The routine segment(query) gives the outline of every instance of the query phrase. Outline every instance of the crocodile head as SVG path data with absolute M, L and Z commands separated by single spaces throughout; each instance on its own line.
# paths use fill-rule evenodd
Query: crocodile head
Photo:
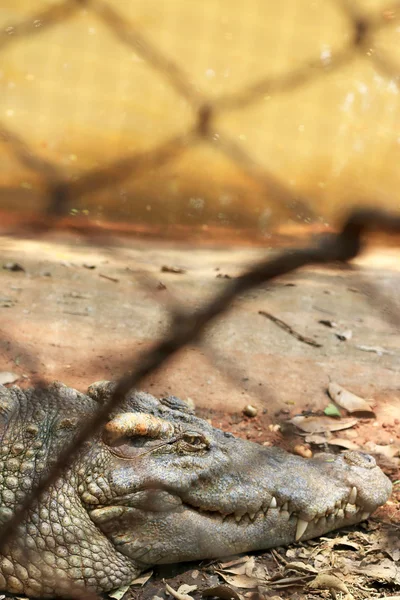
M 288 544 L 318 536 L 332 530 L 361 521 L 389 498 L 391 483 L 368 455 L 347 451 L 338 456 L 323 454 L 313 459 L 306 459 L 236 438 L 215 428 L 193 414 L 186 404 L 174 397 L 158 400 L 148 394 L 134 392 L 130 395 L 101 431 L 85 444 L 75 462 L 34 505 L 13 539 L 0 556 L 0 589 L 33 596 L 69 595 L 73 583 L 104 591 L 124 585 L 148 565 L 215 557 Z M 72 439 L 81 424 L 114 389 L 112 382 L 100 382 L 90 387 L 86 396 L 59 384 L 39 391 L 0 388 L 1 473 L 0 484 L 0 519 L 7 520 L 37 477 L 51 467 L 59 449 Z
M 391 491 L 391 483 L 377 466 L 373 457 L 355 452 L 345 452 L 340 455 L 322 454 L 311 460 L 289 454 L 277 448 L 263 447 L 214 428 L 205 421 L 194 416 L 183 402 L 173 397 L 159 401 L 147 395 L 135 394 L 127 403 L 123 411 L 107 424 L 102 435 L 102 454 L 107 457 L 107 469 L 102 466 L 112 497 L 106 499 L 97 494 L 93 499 L 84 493 L 82 497 L 91 518 L 120 552 L 145 565 L 215 557 L 283 545 L 315 537 L 332 530 L 364 520 L 379 506 L 387 500 Z M 112 385 L 100 383 L 88 389 L 93 396 L 111 393 Z

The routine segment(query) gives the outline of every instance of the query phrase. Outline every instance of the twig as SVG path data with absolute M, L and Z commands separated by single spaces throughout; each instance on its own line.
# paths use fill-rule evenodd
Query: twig
M 119 279 L 114 277 L 109 276 L 105 274 L 99 273 L 99 277 L 106 279 L 115 283 L 118 283 L 119 281 Z
M 269 319 L 285 331 L 294 337 L 298 340 L 309 345 L 316 347 L 322 347 L 322 345 L 314 340 L 295 331 L 291 326 L 272 314 L 263 310 L 259 310 L 258 314 L 262 315 Z

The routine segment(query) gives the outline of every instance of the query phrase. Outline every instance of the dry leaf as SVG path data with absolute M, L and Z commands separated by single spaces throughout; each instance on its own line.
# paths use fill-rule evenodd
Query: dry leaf
M 209 597 L 208 596 L 221 598 L 221 600 L 242 600 L 243 597 L 231 587 L 227 585 L 220 585 L 218 586 L 212 587 L 202 591 L 203 596 Z
M 188 594 L 193 591 L 197 590 L 198 586 L 196 585 L 181 584 L 177 591 L 178 594 Z
M 3 385 L 13 383 L 18 380 L 20 376 L 11 372 L 5 372 L 7 371 L 3 372 L 0 372 L 0 384 Z
M 108 593 L 108 596 L 115 599 L 116 600 L 121 600 L 121 599 L 126 593 L 129 589 L 130 588 L 130 584 L 121 587 Z
M 341 407 L 346 409 L 349 413 L 358 412 L 365 412 L 374 414 L 372 407 L 362 398 L 350 392 L 341 386 L 336 383 L 331 382 L 328 387 L 328 393 L 332 400 Z
M 285 571 L 288 570 L 292 570 L 299 571 L 305 573 L 313 573 L 317 574 L 318 572 L 319 571 L 309 564 L 307 564 L 301 561 L 294 561 L 292 562 L 288 562 L 285 566 Z
M 360 446 L 353 441 L 345 438 L 341 438 L 337 437 L 339 438 L 329 438 L 327 441 L 328 444 L 337 446 L 342 447 L 349 450 L 359 450 Z
M 296 416 L 291 419 L 290 422 L 303 431 L 310 433 L 321 433 L 329 431 L 336 431 L 346 429 L 354 426 L 358 422 L 356 418 L 338 419 L 334 419 L 329 417 L 317 416 Z
M 341 537 L 331 538 L 321 537 L 320 540 L 325 542 L 323 547 L 331 549 L 338 546 L 344 546 L 353 550 L 359 551 L 361 546 L 357 543 L 349 540 L 347 535 Z
M 367 576 L 374 579 L 375 581 L 386 582 L 394 584 L 400 584 L 400 568 L 396 566 L 394 562 L 389 559 L 382 559 L 379 564 L 373 564 L 367 565 L 363 567 L 355 567 L 353 571 Z
M 226 569 L 233 566 L 241 564 L 247 562 L 250 558 L 250 556 L 246 555 L 245 556 L 241 556 L 233 557 L 228 561 L 223 563 L 219 561 L 219 565 L 221 569 Z
M 255 561 L 254 557 L 251 557 L 243 563 L 236 566 L 229 567 L 222 569 L 225 573 L 230 573 L 236 575 L 242 575 L 244 574 L 251 577 L 255 565 Z
M 400 455 L 400 447 L 394 444 L 386 445 L 378 445 L 373 442 L 369 441 L 364 445 L 363 449 L 364 449 L 373 454 L 380 454 L 388 458 L 393 458 Z
M 373 599 L 375 600 L 400 600 L 400 596 L 396 595 L 398 596 L 386 596 L 378 598 Z
M 349 591 L 346 585 L 336 576 L 323 573 L 321 573 L 307 585 L 312 589 L 326 589 L 331 590 L 331 589 L 340 591 L 346 594 L 349 594 Z
M 130 585 L 139 585 L 143 586 L 152 576 L 153 574 L 153 570 L 152 570 L 142 574 L 131 582 Z
M 315 434 L 310 434 L 305 436 L 305 442 L 307 443 L 319 445 L 325 444 L 328 442 L 329 438 L 324 435 L 313 433 Z
M 222 571 L 216 571 L 226 582 L 235 587 L 240 588 L 250 589 L 255 588 L 259 585 L 259 581 L 253 577 L 249 577 L 245 574 L 241 575 L 231 575 L 227 574 Z
M 180 593 L 172 588 L 169 584 L 165 583 L 165 587 L 168 592 L 175 598 L 178 600 L 194 600 L 193 597 L 187 594 Z

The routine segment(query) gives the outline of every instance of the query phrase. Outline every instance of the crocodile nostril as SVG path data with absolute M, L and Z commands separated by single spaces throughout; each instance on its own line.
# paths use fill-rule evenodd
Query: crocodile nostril
M 368 469 L 372 469 L 372 468 L 376 467 L 376 463 L 375 459 L 371 456 L 367 454 L 353 451 L 348 451 L 343 453 L 344 458 L 348 464 L 361 467 Z

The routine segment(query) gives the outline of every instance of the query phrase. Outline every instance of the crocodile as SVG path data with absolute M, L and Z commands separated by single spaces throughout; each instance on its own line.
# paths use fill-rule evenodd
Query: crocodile
M 365 519 L 391 495 L 391 484 L 370 455 L 349 451 L 336 455 L 322 453 L 309 460 L 273 447 L 264 447 L 215 428 L 205 420 L 198 418 L 186 403 L 173 396 L 157 399 L 148 393 L 132 391 L 110 417 L 103 429 L 87 440 L 72 463 L 39 498 L 35 499 L 9 542 L 3 543 L 0 558 L 0 590 L 29 597 L 72 597 L 80 591 L 106 592 L 128 584 L 151 565 L 218 557 L 290 544 L 316 537 L 341 527 L 355 524 Z M 7 522 L 38 480 L 52 468 L 61 449 L 74 440 L 81 426 L 114 391 L 113 382 L 98 382 L 90 386 L 85 394 L 57 382 L 41 388 L 0 387 L 0 427 L 1 449 L 0 489 L 0 524 Z

